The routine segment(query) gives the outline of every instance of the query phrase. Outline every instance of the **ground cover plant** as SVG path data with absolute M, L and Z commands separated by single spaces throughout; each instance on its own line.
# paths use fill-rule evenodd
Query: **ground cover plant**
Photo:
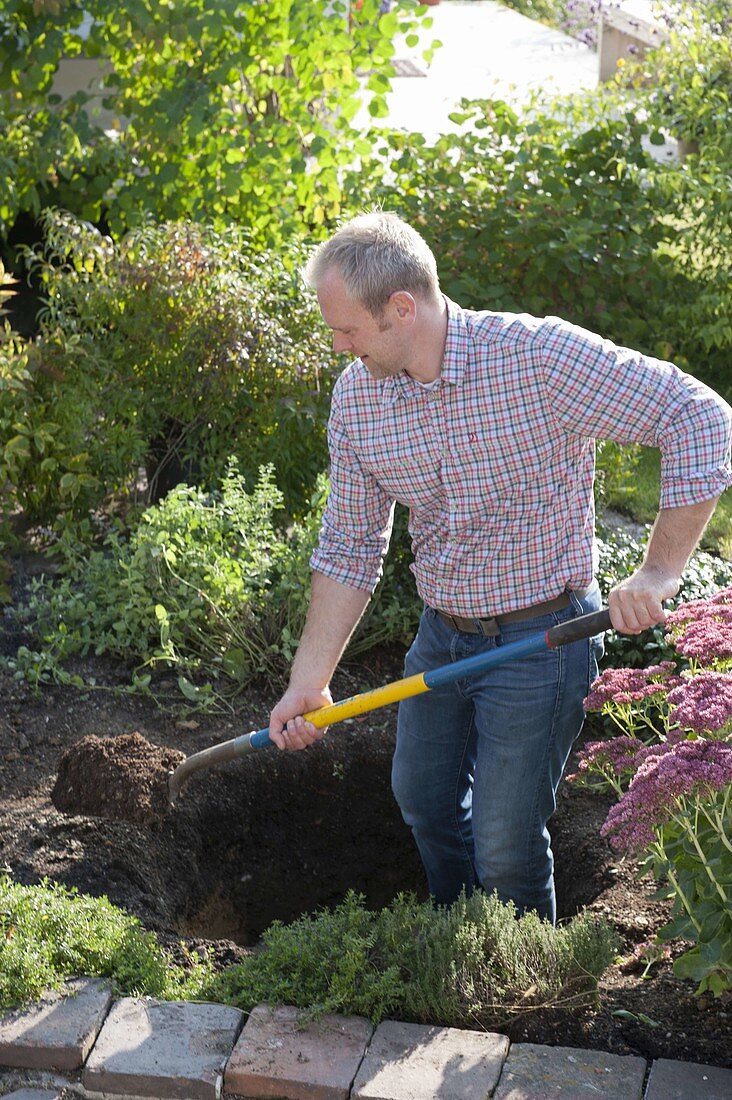
M 16 1007 L 75 976 L 106 977 L 120 993 L 175 999 L 213 999 L 249 1010 L 262 1001 L 293 1004 L 317 1015 L 327 1011 L 367 1014 L 375 1023 L 390 1014 L 427 1023 L 483 1026 L 549 1005 L 577 1005 L 593 996 L 597 980 L 617 952 L 617 937 L 603 920 L 580 915 L 558 930 L 530 915 L 518 921 L 510 908 L 480 894 L 437 912 L 430 903 L 400 894 L 388 908 L 371 912 L 353 892 L 333 910 L 308 915 L 288 926 L 276 921 L 264 934 L 263 949 L 213 977 L 210 959 L 182 948 L 185 964 L 179 964 L 137 920 L 103 898 L 93 898 L 50 882 L 26 887 L 0 876 L 0 963 L 0 1008 Z
M 325 1012 L 366 1015 L 375 1023 L 389 1016 L 421 1023 L 488 1028 L 541 1008 L 578 1005 L 594 995 L 597 980 L 617 954 L 619 939 L 607 923 L 582 914 L 557 929 L 530 913 L 517 920 L 515 909 L 479 892 L 468 898 L 463 897 L 449 908 L 434 909 L 431 904 L 400 894 L 390 906 L 378 912 L 368 910 L 353 892 L 333 910 L 308 915 L 288 926 L 276 921 L 263 936 L 263 950 L 222 973 L 211 988 L 214 997 L 247 1010 L 262 1002 L 291 1004 L 319 1015 Z
M 59 989 L 66 978 L 77 976 L 108 978 L 120 993 L 174 999 L 195 997 L 211 978 L 211 967 L 199 956 L 188 956 L 187 966 L 181 966 L 162 948 L 153 934 L 144 930 L 137 918 L 110 904 L 106 898 L 93 898 L 48 881 L 32 886 L 18 884 L 5 872 L 0 877 L 0 1009 L 7 1009 L 38 998 L 46 989 Z

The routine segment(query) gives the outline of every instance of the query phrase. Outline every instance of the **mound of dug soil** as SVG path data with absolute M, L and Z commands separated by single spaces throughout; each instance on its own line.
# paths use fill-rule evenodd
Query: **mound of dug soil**
M 122 820 L 145 825 L 159 819 L 168 810 L 168 772 L 185 759 L 185 754 L 179 750 L 154 746 L 137 731 L 115 737 L 87 735 L 66 750 L 61 757 L 57 779 L 51 794 L 53 805 L 62 813 L 74 815 L 89 815 L 115 820 Z

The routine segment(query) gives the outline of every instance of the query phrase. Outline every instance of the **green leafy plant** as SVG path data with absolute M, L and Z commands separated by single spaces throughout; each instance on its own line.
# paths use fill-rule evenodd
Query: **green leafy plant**
M 271 466 L 262 468 L 254 488 L 249 490 L 234 458 L 215 492 L 181 485 L 143 513 L 139 523 L 127 537 L 112 530 L 101 549 L 90 550 L 69 534 L 58 543 L 61 577 L 35 579 L 26 602 L 14 612 L 35 639 L 35 646 L 23 645 L 4 663 L 16 676 L 35 686 L 55 680 L 85 690 L 99 685 L 74 671 L 74 659 L 89 654 L 110 657 L 129 670 L 128 690 L 152 692 L 162 699 L 166 692 L 157 686 L 155 671 L 173 672 L 188 705 L 214 707 L 242 690 L 257 676 L 266 675 L 271 681 L 283 677 L 293 657 L 307 611 L 310 573 L 309 560 L 316 541 L 327 494 L 327 479 L 319 478 L 307 517 L 284 530 L 280 522 L 282 500 Z M 398 546 L 368 613 L 348 650 L 350 658 L 381 643 L 403 642 L 416 625 L 421 608 L 407 565 L 406 551 Z
M 31 444 L 28 415 L 30 374 L 28 368 L 28 355 L 26 342 L 12 330 L 6 319 L 0 329 L 0 546 L 7 541 L 8 522 L 18 481 L 19 469 L 30 451 Z M 4 303 L 10 300 L 15 293 L 14 287 L 17 281 L 5 269 L 0 260 L 0 319 L 7 313 Z M 0 576 L 0 600 L 6 600 L 9 594 L 4 585 L 4 571 Z M 42 447 L 45 441 L 41 436 L 39 442 Z
M 146 689 L 157 666 L 175 671 L 182 693 L 192 702 L 212 703 L 214 684 L 223 696 L 240 689 L 258 673 L 280 674 L 299 636 L 305 609 L 304 589 L 312 530 L 295 526 L 287 537 L 275 526 L 274 517 L 283 500 L 274 483 L 272 467 L 264 468 L 250 493 L 234 459 L 216 494 L 183 485 L 170 492 L 159 505 L 148 508 L 128 540 L 112 531 L 103 549 L 89 553 L 72 541 L 68 543 L 63 577 L 54 583 L 43 578 L 35 583 L 22 616 L 34 625 L 43 646 L 39 653 L 23 647 L 11 663 L 18 674 L 41 680 L 60 673 L 66 661 L 77 654 L 109 655 L 136 666 L 132 685 Z
M 88 225 L 60 212 L 44 213 L 45 247 L 29 254 L 29 264 L 44 285 L 47 301 L 40 336 L 27 350 L 31 378 L 22 466 L 15 483 L 18 502 L 31 522 L 53 522 L 59 514 L 78 521 L 113 496 L 135 495 L 141 466 L 148 471 L 148 499 L 156 500 L 180 480 L 212 485 L 223 472 L 229 455 L 237 451 L 242 471 L 253 481 L 262 462 L 274 461 L 289 513 L 302 511 L 326 462 L 325 429 L 333 359 L 313 296 L 302 288 L 297 271 L 301 253 L 296 246 L 273 253 L 254 249 L 247 235 L 232 229 L 224 233 L 192 224 L 153 226 L 128 234 L 118 245 Z
M 730 149 L 729 114 L 732 101 L 732 43 L 729 38 L 732 27 L 732 5 L 729 0 L 706 0 L 705 4 L 678 3 L 666 17 L 667 33 L 663 41 L 635 64 L 628 65 L 622 76 L 622 82 L 642 82 L 655 117 L 665 124 L 676 138 L 689 145 L 711 144 L 721 152 Z
M 112 7 L 103 0 L 7 0 L 0 14 L 0 102 L 6 123 L 0 154 L 11 171 L 1 173 L 8 183 L 0 195 L 0 230 L 9 227 L 20 210 L 36 213 L 50 201 L 96 221 L 103 213 L 117 233 L 151 214 L 160 219 L 190 218 L 248 226 L 260 244 L 279 242 L 303 226 L 316 229 L 340 211 L 339 171 L 355 157 L 370 156 L 370 147 L 352 123 L 363 101 L 373 116 L 384 116 L 396 35 L 413 33 L 419 22 L 416 0 L 404 0 L 394 12 L 379 13 L 379 0 L 366 0 L 359 6 L 315 0 L 272 0 L 242 4 L 231 0 L 185 0 L 161 7 L 155 0 L 124 0 Z M 62 59 L 97 61 L 100 89 L 80 89 L 66 100 L 54 94 L 53 81 Z
M 728 393 L 727 366 L 732 340 L 727 304 L 729 289 L 729 189 L 723 182 L 729 160 L 709 152 L 692 166 L 654 161 L 647 143 L 663 142 L 662 121 L 640 106 L 635 92 L 604 88 L 559 100 L 535 99 L 521 112 L 498 100 L 466 102 L 451 117 L 461 128 L 428 144 L 421 136 L 384 130 L 374 135 L 374 159 L 344 180 L 351 208 L 376 199 L 417 226 L 434 249 L 446 292 L 466 307 L 561 316 L 624 345 L 675 363 Z
M 609 496 L 617 504 L 630 506 L 636 486 L 636 473 L 639 461 L 640 448 L 636 445 L 628 445 L 622 446 L 610 440 L 599 440 L 596 445 L 596 470 L 594 488 L 595 509 L 600 514 L 606 505 Z
M 653 258 L 664 227 L 651 221 L 655 182 L 646 172 L 648 158 L 641 143 L 647 128 L 630 109 L 616 118 L 590 97 L 551 105 L 535 101 L 524 114 L 497 100 L 466 102 L 452 115 L 462 130 L 442 136 L 429 146 L 417 136 L 388 132 L 376 146 L 368 192 L 415 224 L 433 246 L 446 292 L 467 307 L 560 315 L 620 341 L 651 348 L 663 337 L 648 330 L 648 301 L 667 281 Z M 358 196 L 363 173 L 349 182 Z M 424 203 L 425 193 L 431 196 L 428 212 Z
M 362 898 L 351 892 L 336 909 L 305 916 L 288 926 L 276 921 L 263 935 L 263 950 L 221 974 L 209 991 L 217 999 L 247 1009 L 262 1001 L 292 1004 L 316 1015 L 329 1011 L 363 1014 L 377 1022 L 389 1015 L 418 1022 L 463 1026 L 494 1027 L 537 1007 L 578 1004 L 591 998 L 597 980 L 617 953 L 618 941 L 608 926 L 584 914 L 556 929 L 531 913 L 517 920 L 514 908 L 478 892 L 468 899 L 463 896 L 451 907 L 438 909 L 401 894 L 390 906 L 377 912 L 366 910 Z
M 59 988 L 65 979 L 76 976 L 107 977 L 121 993 L 167 999 L 194 998 L 211 979 L 212 967 L 208 959 L 190 955 L 186 966 L 176 964 L 151 933 L 144 930 L 137 919 L 109 902 L 106 897 L 93 898 L 47 880 L 33 887 L 17 884 L 5 873 L 0 878 L 0 1009 L 8 1009 L 37 998 L 46 990 Z

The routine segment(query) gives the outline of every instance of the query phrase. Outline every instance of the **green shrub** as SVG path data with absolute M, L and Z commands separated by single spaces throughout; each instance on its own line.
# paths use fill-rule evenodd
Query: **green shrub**
M 109 902 L 106 897 L 93 898 L 47 880 L 36 886 L 15 884 L 7 874 L 0 877 L 0 1009 L 7 1009 L 37 998 L 47 989 L 59 988 L 67 977 L 84 976 L 108 978 L 120 992 L 133 995 L 146 995 L 169 999 L 194 998 L 211 978 L 211 963 L 191 956 L 188 967 L 177 966 L 151 933 L 144 931 L 137 919 Z
M 45 212 L 46 249 L 29 254 L 31 267 L 42 279 L 48 300 L 39 338 L 27 351 L 30 370 L 28 432 L 46 446 L 28 446 L 16 483 L 16 497 L 29 522 L 53 522 L 59 513 L 78 521 L 113 495 L 134 493 L 141 467 L 148 469 L 149 499 L 156 499 L 181 480 L 210 486 L 223 474 L 229 454 L 237 453 L 241 469 L 252 485 L 260 464 L 274 462 L 287 511 L 302 512 L 327 461 L 325 434 L 333 357 L 313 295 L 303 291 L 297 270 L 301 252 L 295 247 L 274 253 L 255 250 L 245 234 L 232 230 L 222 233 L 190 224 L 153 226 L 128 234 L 117 246 L 93 228 L 61 213 Z
M 668 39 L 633 63 L 627 64 L 618 77 L 617 86 L 637 111 L 645 113 L 652 128 L 682 142 L 690 154 L 685 160 L 652 168 L 659 188 L 654 211 L 667 227 L 658 258 L 665 258 L 676 275 L 673 296 L 654 302 L 654 310 L 665 316 L 671 346 L 681 365 L 685 364 L 728 397 L 732 396 L 729 371 L 729 351 L 732 346 L 732 322 L 728 305 L 732 273 L 732 193 L 729 186 L 729 166 L 732 155 L 732 130 L 729 123 L 732 104 L 732 5 L 729 0 L 706 0 L 702 3 L 678 3 L 671 18 Z
M 262 469 L 255 487 L 249 492 L 234 459 L 215 492 L 180 485 L 158 504 L 147 509 L 128 538 L 111 531 L 102 549 L 88 549 L 69 532 L 59 541 L 62 577 L 37 579 L 16 615 L 35 636 L 37 648 L 22 647 L 4 664 L 32 685 L 55 680 L 85 689 L 95 684 L 68 670 L 76 656 L 106 656 L 131 669 L 130 689 L 156 691 L 155 670 L 174 671 L 182 694 L 194 705 L 212 705 L 241 691 L 254 677 L 282 678 L 291 663 L 307 611 L 310 583 L 309 559 L 317 538 L 327 494 L 327 479 L 320 477 L 307 517 L 283 530 L 277 519 L 282 502 L 271 465 Z M 397 545 L 371 606 L 348 649 L 351 656 L 380 644 L 408 641 L 422 611 L 408 566 L 409 556 L 402 542 Z M 403 516 L 398 527 L 406 534 Z
M 640 457 L 640 447 L 636 445 L 620 445 L 610 440 L 598 440 L 596 446 L 596 467 L 594 487 L 594 496 L 596 512 L 600 514 L 611 497 L 616 504 L 632 508 L 632 501 L 636 488 L 637 469 Z
M 14 490 L 18 482 L 19 470 L 34 444 L 29 427 L 28 408 L 30 403 L 29 392 L 30 375 L 26 342 L 3 319 L 0 331 L 0 547 L 8 540 L 8 521 L 14 501 Z M 3 305 L 16 293 L 12 286 L 18 281 L 8 274 L 0 260 L 0 319 L 8 312 Z M 2 584 L 5 578 L 3 574 L 0 578 L 0 601 L 9 595 Z M 42 435 L 37 443 L 43 448 L 46 441 Z
M 732 3 L 728 0 L 704 0 L 703 4 L 679 3 L 669 20 L 666 40 L 627 67 L 620 82 L 632 85 L 641 84 L 645 91 L 645 99 L 657 120 L 668 128 L 674 137 L 688 144 L 710 147 L 728 160 L 732 147 L 729 123 L 732 104 Z
M 156 666 L 176 671 L 182 691 L 195 702 L 213 701 L 213 684 L 222 695 L 240 689 L 259 673 L 281 674 L 285 661 L 290 659 L 304 619 L 312 528 L 296 526 L 285 536 L 274 523 L 274 512 L 282 506 L 282 495 L 274 484 L 272 467 L 264 468 L 254 489 L 248 493 L 235 460 L 215 494 L 183 485 L 170 492 L 160 504 L 147 509 L 128 540 L 112 531 L 103 549 L 89 552 L 69 539 L 65 541 L 64 575 L 56 582 L 42 578 L 34 584 L 27 604 L 20 613 L 36 631 L 43 648 L 38 653 L 21 648 L 11 665 L 28 679 L 59 675 L 67 660 L 77 654 L 107 655 L 137 666 L 132 682 L 138 687 L 147 687 Z
M 362 206 L 366 196 L 403 215 L 421 231 L 434 250 L 446 293 L 466 307 L 561 316 L 624 345 L 674 362 L 728 393 L 732 327 L 728 318 L 730 195 L 724 180 L 727 165 L 709 152 L 693 164 L 656 163 L 644 143 L 664 141 L 659 121 L 642 110 L 634 95 L 602 89 L 555 101 L 536 100 L 519 113 L 501 100 L 466 102 L 451 117 L 463 127 L 428 144 L 422 136 L 389 131 L 374 135 L 374 160 L 345 182 L 351 208 Z
M 616 118 L 589 99 L 548 106 L 536 103 L 524 114 L 495 99 L 465 103 L 452 117 L 463 125 L 462 132 L 443 135 L 430 145 L 418 137 L 391 132 L 381 138 L 368 192 L 420 228 L 434 249 L 446 292 L 467 307 L 559 315 L 620 340 L 652 349 L 666 334 L 649 332 L 648 301 L 667 288 L 666 272 L 655 263 L 655 250 L 664 230 L 652 217 L 655 182 L 646 175 L 648 159 L 641 143 L 647 129 L 630 110 Z M 359 195 L 359 178 L 353 178 L 354 195 Z M 428 209 L 423 196 L 431 196 Z
M 389 907 L 377 912 L 366 910 L 362 898 L 351 893 L 332 911 L 322 911 L 286 925 L 276 921 L 263 935 L 263 951 L 222 973 L 208 991 L 216 999 L 248 1010 L 261 1001 L 291 1004 L 317 1015 L 329 1011 L 367 1015 L 376 1023 L 387 1016 L 424 1023 L 487 1027 L 499 1025 L 523 1012 L 559 1004 L 566 1006 L 588 998 L 618 949 L 617 939 L 608 926 L 583 913 L 557 929 L 530 913 L 517 921 L 514 908 L 481 893 L 457 901 L 452 907 L 438 909 L 401 894 Z

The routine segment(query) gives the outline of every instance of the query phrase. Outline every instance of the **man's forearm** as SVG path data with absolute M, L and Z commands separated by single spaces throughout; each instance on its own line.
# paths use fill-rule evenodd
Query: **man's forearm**
M 673 508 L 660 509 L 650 535 L 643 566 L 680 578 L 691 554 L 697 545 L 715 508 L 718 498 L 714 498 L 697 504 Z
M 293 687 L 323 688 L 327 686 L 344 650 L 370 599 L 370 593 L 346 586 L 316 571 L 312 577 L 312 585 L 310 605 L 306 621 L 291 672 L 290 683 Z

